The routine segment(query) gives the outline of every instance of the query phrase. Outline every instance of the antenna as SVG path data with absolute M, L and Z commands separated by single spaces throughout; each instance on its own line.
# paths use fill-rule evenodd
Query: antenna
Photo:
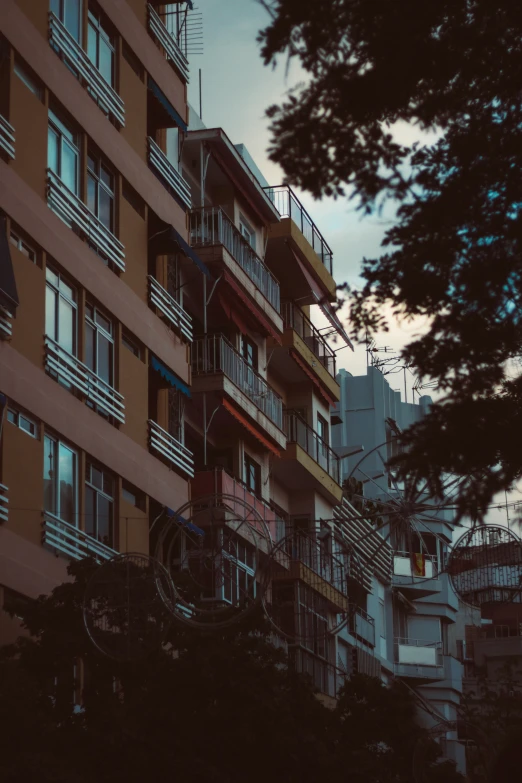
M 175 41 L 187 59 L 192 55 L 203 55 L 203 16 L 201 11 L 190 0 L 178 0 L 178 2 L 166 4 L 162 13 L 159 14 L 169 33 Z

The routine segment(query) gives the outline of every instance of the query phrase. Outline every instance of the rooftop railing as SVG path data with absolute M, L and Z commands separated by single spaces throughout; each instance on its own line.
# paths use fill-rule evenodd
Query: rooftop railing
M 242 235 L 238 229 L 220 207 L 206 207 L 193 210 L 191 214 L 191 245 L 196 246 L 211 246 L 220 244 L 224 246 L 276 311 L 280 313 L 280 288 L 279 284 L 249 243 Z
M 148 157 L 149 163 L 155 172 L 160 175 L 162 179 L 166 184 L 181 201 L 185 207 L 191 208 L 191 198 L 190 187 L 183 177 L 172 164 L 156 142 L 150 137 L 148 137 Z
M 192 371 L 194 375 L 223 373 L 227 377 L 253 402 L 255 406 L 282 431 L 283 425 L 282 399 L 269 385 L 245 360 L 223 335 L 218 334 L 195 340 L 192 345 Z
M 285 432 L 289 443 L 296 443 L 302 447 L 312 458 L 317 463 L 339 484 L 340 480 L 339 459 L 333 450 L 301 417 L 297 412 L 290 410 L 285 412 Z
M 327 370 L 331 376 L 335 378 L 336 372 L 336 359 L 334 351 L 329 347 L 325 339 L 300 308 L 292 302 L 282 302 L 282 315 L 285 328 L 291 328 L 298 334 Z
M 9 158 L 14 159 L 15 157 L 15 128 L 0 114 L 0 148 L 6 152 Z
M 189 63 L 174 37 L 168 29 L 158 14 L 150 4 L 148 4 L 148 18 L 149 28 L 152 33 L 164 50 L 168 59 L 174 64 L 187 83 L 189 79 Z
M 80 560 L 90 556 L 101 562 L 109 560 L 119 553 L 115 550 L 50 512 L 43 512 L 42 533 L 42 539 L 44 543 L 55 551 L 76 560 Z
M 265 191 L 282 218 L 290 218 L 298 227 L 330 274 L 333 270 L 333 253 L 311 218 L 291 188 L 285 184 L 280 186 L 264 187 Z

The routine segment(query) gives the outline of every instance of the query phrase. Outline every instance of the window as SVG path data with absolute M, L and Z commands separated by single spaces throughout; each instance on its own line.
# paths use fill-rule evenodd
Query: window
M 14 65 L 14 72 L 30 91 L 41 101 L 43 94 L 43 90 L 39 85 L 37 79 L 32 74 L 27 65 L 22 65 L 17 56 Z
M 79 148 L 77 134 L 53 112 L 49 109 L 48 138 L 48 166 L 62 181 L 64 185 L 76 195 L 79 196 Z
M 177 389 L 169 387 L 168 392 L 168 431 L 173 437 L 181 443 L 184 443 L 184 404 L 185 396 Z
M 94 305 L 86 302 L 85 329 L 85 363 L 95 374 L 109 385 L 113 387 L 114 377 L 114 330 L 113 323 Z
M 250 338 L 246 335 L 241 335 L 241 352 L 244 359 L 248 366 L 256 370 L 258 366 L 258 351 L 257 344 Z
M 260 494 L 261 484 L 261 466 L 246 453 L 244 456 L 244 462 L 245 482 L 248 488 L 255 494 Z
M 89 3 L 87 53 L 89 58 L 109 85 L 114 87 L 114 37 L 109 33 L 107 24 L 98 10 Z
M 82 0 L 50 0 L 50 9 L 58 18 L 66 28 L 67 30 L 77 43 L 81 43 L 81 27 L 82 5 Z
M 109 231 L 114 232 L 114 175 L 106 165 L 101 161 L 100 157 L 90 150 L 87 159 L 87 205 L 89 209 Z
M 112 475 L 106 470 L 87 460 L 86 466 L 85 485 L 85 521 L 84 528 L 86 533 L 111 548 L 114 544 L 114 497 L 115 481 Z
M 328 610 L 326 600 L 305 584 L 297 582 L 298 600 L 298 624 L 297 635 L 301 638 L 303 647 L 324 659 L 328 659 Z
M 39 428 L 37 423 L 31 418 L 24 413 L 9 406 L 7 413 L 7 420 L 28 434 L 32 437 L 37 438 L 39 437 Z
M 143 511 L 145 511 L 146 506 L 144 493 L 139 490 L 131 484 L 124 480 L 122 483 L 122 497 L 126 502 Z
M 44 510 L 72 525 L 77 526 L 78 513 L 77 472 L 77 455 L 75 451 L 65 444 L 47 434 L 44 438 Z
M 21 238 L 20 234 L 17 230 L 11 229 L 10 234 L 10 240 L 11 244 L 15 246 L 19 251 L 33 262 L 36 263 L 37 257 L 37 253 L 35 249 L 31 245 Z
M 317 414 L 317 433 L 324 443 L 327 444 L 329 443 L 329 429 L 327 420 L 319 414 Z
M 239 224 L 240 232 L 254 250 L 256 246 L 256 237 L 255 232 L 248 222 L 244 218 L 240 213 Z
M 385 604 L 383 600 L 379 600 L 379 607 L 380 629 L 380 636 L 385 639 L 386 636 L 386 623 L 385 608 Z
M 135 356 L 141 360 L 143 359 L 143 351 L 139 342 L 127 331 L 123 329 L 122 336 L 122 345 L 128 350 Z
M 225 528 L 223 532 L 222 568 L 223 572 L 223 599 L 234 604 L 244 601 L 250 597 L 254 598 L 256 593 L 255 574 L 255 555 L 254 548 L 238 536 Z
M 75 289 L 66 281 L 60 273 L 47 266 L 46 273 L 45 333 L 62 348 L 73 356 L 77 355 L 77 298 Z

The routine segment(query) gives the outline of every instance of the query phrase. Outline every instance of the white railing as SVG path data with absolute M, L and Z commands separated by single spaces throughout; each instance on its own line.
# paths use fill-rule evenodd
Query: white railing
M 395 638 L 395 656 L 396 663 L 405 666 L 438 667 L 443 667 L 442 641 L 436 641 L 432 641 L 404 638 Z
M 280 300 L 280 285 L 250 244 L 220 207 L 207 207 L 193 210 L 191 214 L 191 246 L 210 246 L 222 244 L 244 271 L 275 310 L 279 313 L 281 305 Z
M 3 149 L 11 159 L 15 159 L 15 129 L 0 113 L 0 149 Z
M 107 561 L 119 553 L 73 525 L 46 511 L 43 514 L 42 528 L 43 526 L 42 539 L 43 543 L 57 552 L 61 553 L 73 559 L 80 560 L 86 557 L 93 557 L 98 561 Z
M 213 335 L 193 342 L 192 357 L 192 370 L 194 375 L 222 373 L 228 377 L 279 429 L 283 429 L 282 399 L 269 385 L 244 359 L 233 347 L 223 335 Z
M 7 496 L 8 488 L 4 485 L 0 483 L 0 524 L 8 522 L 8 500 Z
M 149 438 L 150 448 L 156 451 L 174 465 L 182 470 L 192 479 L 194 475 L 194 461 L 192 452 L 173 436 L 162 428 L 154 421 L 149 419 Z
M 103 77 L 84 51 L 56 16 L 50 11 L 49 16 L 49 40 L 51 45 L 59 54 L 67 65 L 84 80 L 89 92 L 93 96 L 100 107 L 106 114 L 110 114 L 123 127 L 125 123 L 125 115 L 124 102 L 116 92 Z
M 71 191 L 54 171 L 48 168 L 48 206 L 68 225 L 74 227 L 104 256 L 118 267 L 121 271 L 125 271 L 125 250 L 124 246 L 87 207 L 76 194 Z
M 166 53 L 167 57 L 177 68 L 183 78 L 188 82 L 189 80 L 189 64 L 187 59 L 161 19 L 152 6 L 148 3 L 148 10 L 149 28 Z
M 438 574 L 437 565 L 438 561 L 436 555 L 431 555 L 423 553 L 418 553 L 398 552 L 394 555 L 393 568 L 393 572 L 394 576 L 424 579 L 436 578 Z
M 192 320 L 182 307 L 159 283 L 153 276 L 148 275 L 149 285 L 149 297 L 151 304 L 157 307 L 161 313 L 190 343 L 193 339 Z
M 7 339 L 11 338 L 12 334 L 12 326 L 11 322 L 12 314 L 5 308 L 0 305 L 0 339 Z
M 150 164 L 180 199 L 187 208 L 191 208 L 191 198 L 190 187 L 186 181 L 171 163 L 158 145 L 151 137 L 148 137 L 149 153 L 149 162 Z
M 375 620 L 362 609 L 358 607 L 350 611 L 350 621 L 349 626 L 351 633 L 363 641 L 368 643 L 371 647 L 375 647 Z
M 57 376 L 59 380 L 71 386 L 78 391 L 101 411 L 123 424 L 125 420 L 125 412 L 124 397 L 111 386 L 100 378 L 89 368 L 48 336 L 45 336 L 45 365 L 48 372 Z

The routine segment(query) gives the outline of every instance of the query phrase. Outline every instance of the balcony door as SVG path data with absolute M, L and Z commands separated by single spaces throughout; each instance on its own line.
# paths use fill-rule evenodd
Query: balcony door
M 82 11 L 82 0 L 50 0 L 50 9 L 61 22 L 77 43 L 81 45 Z

